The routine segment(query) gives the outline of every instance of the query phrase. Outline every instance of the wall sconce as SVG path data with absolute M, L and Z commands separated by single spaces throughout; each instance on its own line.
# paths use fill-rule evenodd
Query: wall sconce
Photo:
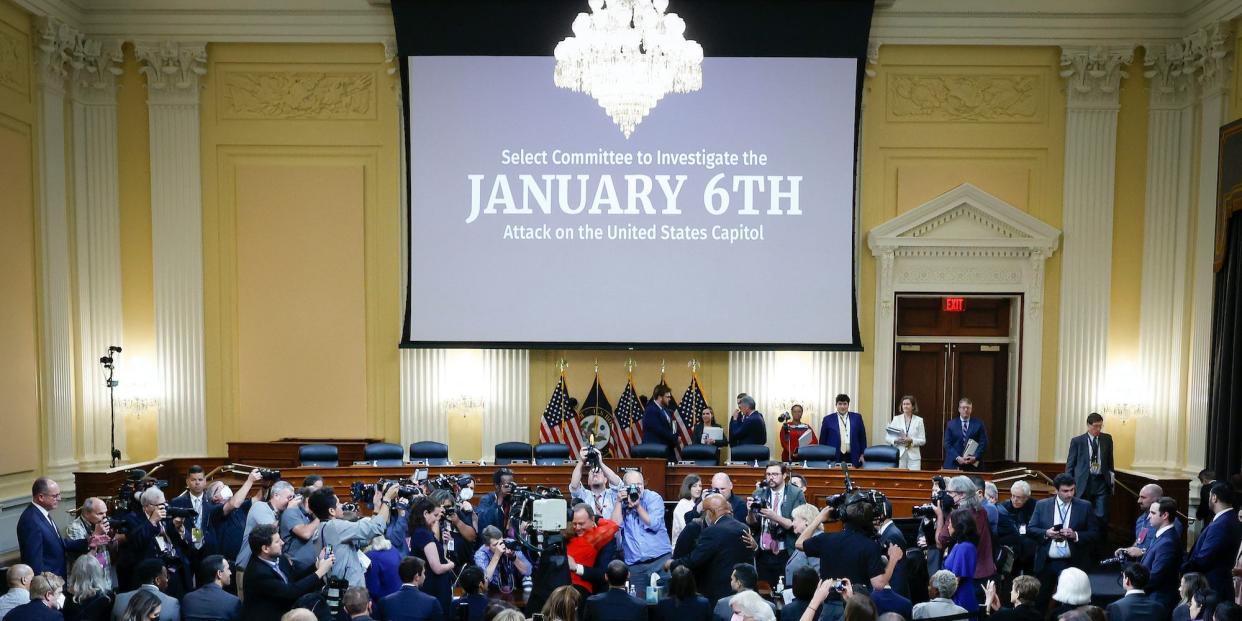
M 1108 420 L 1119 420 L 1123 425 L 1129 420 L 1147 417 L 1151 413 L 1145 391 L 1133 363 L 1127 360 L 1110 367 L 1106 375 L 1106 381 L 1101 396 L 1103 401 L 1099 412 Z

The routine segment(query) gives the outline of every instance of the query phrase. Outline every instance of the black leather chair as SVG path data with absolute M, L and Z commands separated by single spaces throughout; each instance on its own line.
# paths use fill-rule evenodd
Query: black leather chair
M 685 446 L 681 450 L 681 457 L 683 461 L 690 461 L 699 466 L 718 466 L 720 450 L 718 446 L 701 444 L 693 444 Z
M 403 449 L 398 444 L 381 442 L 368 444 L 364 449 L 364 459 L 372 463 L 376 466 L 399 466 L 403 465 L 404 457 Z
M 437 466 L 450 465 L 450 461 L 448 455 L 448 446 L 443 443 L 431 441 L 420 441 L 411 444 L 409 448 L 409 458 L 411 462 L 424 462 L 430 466 Z
M 495 453 L 495 461 L 496 465 L 508 465 L 515 461 L 520 461 L 531 462 L 532 458 L 532 448 L 530 444 L 523 442 L 506 442 L 495 445 L 494 449 Z
M 896 447 L 889 445 L 877 445 L 866 448 L 863 453 L 864 462 L 863 469 L 875 469 L 896 468 L 899 460 L 899 453 Z
M 542 443 L 534 446 L 534 462 L 538 465 L 561 465 L 570 459 L 570 451 L 568 445 L 561 443 Z
M 834 447 L 825 445 L 811 444 L 813 445 L 800 446 L 794 455 L 794 462 L 805 462 L 807 468 L 828 468 L 831 464 L 840 460 L 838 450 Z
M 764 445 L 743 445 L 731 447 L 730 462 L 759 462 L 761 466 L 762 463 L 770 460 L 770 449 Z
M 632 446 L 630 451 L 631 457 L 636 459 L 643 458 L 668 459 L 668 450 L 667 445 L 659 443 L 643 443 Z
M 299 462 L 302 467 L 317 467 L 334 468 L 339 466 L 339 454 L 338 449 L 335 445 L 319 444 L 310 444 L 299 447 Z

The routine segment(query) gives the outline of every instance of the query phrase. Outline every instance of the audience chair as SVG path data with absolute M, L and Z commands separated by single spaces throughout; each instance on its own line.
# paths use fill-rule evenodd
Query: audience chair
M 430 466 L 439 466 L 450 465 L 450 461 L 448 455 L 448 446 L 443 443 L 431 441 L 420 441 L 411 444 L 409 448 L 409 458 L 411 462 L 423 462 Z
M 899 453 L 896 447 L 889 445 L 879 445 L 866 448 L 863 453 L 863 458 L 865 461 L 863 465 L 863 469 L 873 469 L 896 468 L 898 463 Z
M 761 445 L 741 445 L 732 447 L 730 457 L 730 462 L 759 462 L 761 465 L 770 459 L 770 450 L 767 446 Z
M 398 444 L 381 442 L 368 444 L 364 449 L 364 460 L 370 462 L 376 466 L 401 466 L 404 462 L 404 455 L 403 450 Z
M 701 444 L 693 444 L 685 446 L 681 450 L 681 459 L 684 461 L 691 461 L 697 466 L 715 466 L 719 465 L 719 458 L 720 450 L 718 446 Z
M 561 443 L 540 443 L 534 447 L 534 463 L 538 465 L 559 465 L 563 464 L 570 459 L 570 451 L 568 445 Z
M 495 445 L 495 465 L 508 465 L 515 461 L 523 461 L 530 463 L 532 459 L 532 448 L 530 444 L 523 442 L 506 442 Z
M 339 456 L 338 449 L 335 445 L 319 444 L 310 444 L 299 447 L 299 462 L 302 467 L 315 467 L 334 468 L 339 466 Z
M 832 446 L 816 444 L 800 446 L 795 453 L 793 457 L 793 461 L 798 462 L 805 462 L 805 466 L 809 468 L 828 468 L 831 464 L 840 461 L 839 453 L 836 448 Z
M 632 446 L 630 451 L 631 457 L 637 459 L 644 458 L 667 459 L 668 451 L 667 445 L 660 443 L 644 443 Z

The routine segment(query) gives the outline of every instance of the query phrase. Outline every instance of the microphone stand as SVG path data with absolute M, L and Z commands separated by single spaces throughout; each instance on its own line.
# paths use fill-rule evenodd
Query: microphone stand
M 121 458 L 121 452 L 116 448 L 115 433 L 115 389 L 120 383 L 114 379 L 115 370 L 114 355 L 121 353 L 122 348 L 118 346 L 109 346 L 108 351 L 99 360 L 106 372 L 105 385 L 109 392 L 110 408 L 110 445 L 110 468 L 115 468 L 117 463 Z

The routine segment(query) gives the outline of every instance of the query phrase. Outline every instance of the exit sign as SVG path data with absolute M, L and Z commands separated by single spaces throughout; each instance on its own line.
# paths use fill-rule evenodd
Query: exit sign
M 943 312 L 964 312 L 965 308 L 965 299 L 960 297 L 947 297 L 943 299 Z

